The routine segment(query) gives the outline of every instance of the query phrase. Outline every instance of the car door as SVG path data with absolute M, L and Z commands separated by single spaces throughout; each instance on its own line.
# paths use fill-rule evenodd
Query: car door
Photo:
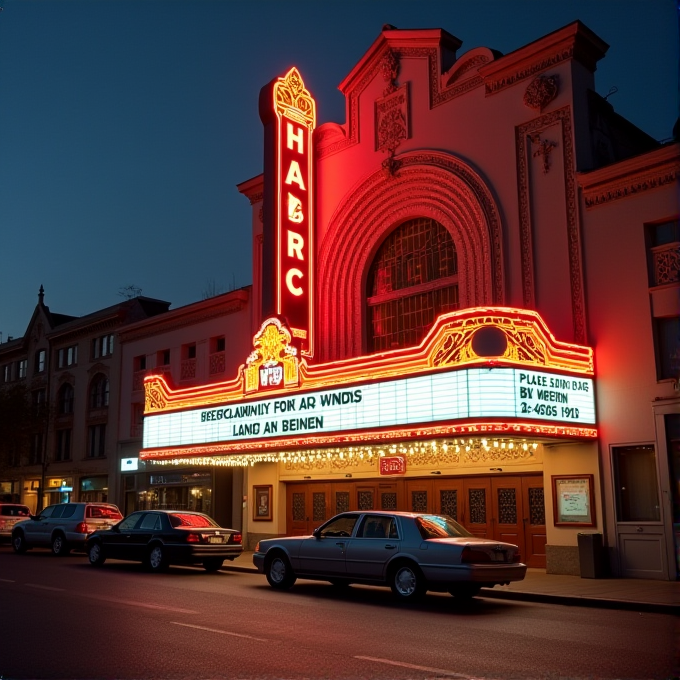
M 141 518 L 145 514 L 142 512 L 134 512 L 123 520 L 112 529 L 101 534 L 100 538 L 105 549 L 105 556 L 116 559 L 134 559 L 131 555 L 132 531 Z
M 132 530 L 129 532 L 130 536 L 127 547 L 131 559 L 142 561 L 145 558 L 149 543 L 154 535 L 162 530 L 162 518 L 160 513 L 152 512 L 147 512 Z
M 41 519 L 37 527 L 32 543 L 41 546 L 50 546 L 52 533 L 55 527 L 61 524 L 61 518 L 67 508 L 66 504 L 55 505 L 51 514 L 43 518 L 41 512 Z
M 380 580 L 383 576 L 387 562 L 399 551 L 400 541 L 396 518 L 388 515 L 376 515 L 366 514 L 362 520 L 355 534 L 348 542 L 346 548 L 346 569 L 348 578 Z
M 50 505 L 42 510 L 36 519 L 31 520 L 22 525 L 26 541 L 29 546 L 41 545 L 40 535 L 44 531 L 47 520 L 58 506 L 56 505 Z
M 306 574 L 331 577 L 344 576 L 346 572 L 345 561 L 345 548 L 352 534 L 360 514 L 345 514 L 334 518 L 316 530 L 315 535 L 302 541 L 299 554 L 300 572 Z

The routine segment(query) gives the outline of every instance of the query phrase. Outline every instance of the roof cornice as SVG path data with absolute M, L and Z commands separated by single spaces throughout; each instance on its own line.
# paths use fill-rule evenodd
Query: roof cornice
M 567 60 L 576 60 L 593 73 L 596 69 L 597 62 L 603 57 L 610 46 L 580 21 L 576 21 L 568 25 L 501 57 L 490 63 L 480 67 L 479 72 L 484 78 L 486 95 L 494 94 L 516 83 Z

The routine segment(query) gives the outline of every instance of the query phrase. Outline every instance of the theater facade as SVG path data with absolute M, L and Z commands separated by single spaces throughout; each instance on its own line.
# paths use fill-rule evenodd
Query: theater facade
M 506 55 L 485 47 L 460 53 L 461 41 L 443 30 L 400 30 L 387 25 L 339 87 L 346 99 L 347 122 L 317 126 L 317 103 L 294 67 L 262 88 L 259 104 L 265 139 L 263 174 L 238 186 L 252 205 L 253 265 L 251 352 L 239 358 L 240 369 L 224 381 L 178 387 L 163 373 L 146 375 L 142 459 L 158 469 L 243 468 L 243 530 L 251 547 L 264 536 L 307 533 L 338 512 L 351 509 L 396 509 L 450 514 L 476 535 L 517 543 L 528 565 L 555 573 L 580 574 L 579 533 L 596 533 L 603 544 L 602 568 L 629 577 L 676 579 L 679 444 L 678 257 L 678 143 L 660 144 L 622 118 L 595 92 L 594 71 L 609 46 L 578 21 Z

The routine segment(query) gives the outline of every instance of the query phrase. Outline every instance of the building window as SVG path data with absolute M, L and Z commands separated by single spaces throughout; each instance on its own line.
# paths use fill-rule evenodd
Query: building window
M 226 367 L 225 356 L 226 341 L 224 336 L 210 338 L 209 374 L 214 375 L 219 374 L 224 372 Z
M 71 459 L 71 450 L 72 430 L 70 429 L 65 429 L 57 430 L 57 435 L 55 455 L 55 461 L 67 461 Z
M 35 373 L 44 373 L 46 366 L 46 350 L 39 350 L 35 356 Z
M 34 433 L 31 438 L 31 445 L 29 451 L 29 465 L 33 465 L 41 463 L 43 454 L 43 432 L 38 433 Z
M 112 355 L 114 343 L 114 334 L 110 334 L 96 338 L 92 342 L 92 355 L 94 359 L 106 357 Z
M 58 412 L 60 415 L 71 414 L 73 413 L 74 403 L 74 389 L 72 385 L 68 383 L 64 383 L 59 389 L 58 394 Z
M 3 382 L 7 383 L 11 382 L 12 378 L 12 366 L 11 364 L 7 364 L 5 365 L 4 365 L 2 370 Z
M 191 343 L 189 344 L 182 345 L 182 360 L 180 370 L 180 380 L 195 379 L 196 377 L 196 343 Z
M 34 416 L 38 416 L 42 415 L 44 409 L 46 404 L 46 391 L 43 387 L 42 389 L 34 390 L 32 393 L 32 400 L 33 412 Z
M 73 365 L 77 364 L 77 344 L 66 348 L 62 348 L 58 350 L 58 368 L 62 368 Z
M 134 371 L 141 371 L 146 369 L 146 355 L 140 355 L 134 358 L 133 363 L 134 367 Z
M 226 347 L 226 341 L 225 336 L 217 336 L 219 337 L 214 337 L 210 339 L 210 350 L 211 354 L 218 352 L 224 352 Z
M 87 458 L 100 458 L 105 457 L 105 446 L 106 424 L 99 424 L 95 425 L 91 425 L 88 429 L 88 441 Z
M 109 379 L 103 374 L 96 375 L 91 384 L 90 391 L 90 409 L 99 409 L 108 407 L 109 403 Z
M 19 379 L 26 378 L 27 374 L 27 361 L 28 360 L 24 359 L 17 362 L 17 374 Z
M 657 372 L 658 380 L 671 379 L 680 380 L 680 316 L 672 317 L 659 317 L 654 319 L 655 327 L 656 352 L 657 358 Z
M 170 366 L 170 350 L 168 349 L 158 351 L 157 356 L 157 363 L 156 361 L 157 366 Z
M 399 347 L 412 346 L 420 342 L 439 315 L 459 308 L 457 256 L 454 243 L 448 231 L 439 223 L 431 219 L 419 218 L 404 223 L 390 234 L 380 248 L 370 268 L 367 280 L 368 342 L 369 351 L 381 351 Z
M 659 224 L 647 225 L 648 264 L 651 287 L 680 283 L 680 221 L 674 220 Z

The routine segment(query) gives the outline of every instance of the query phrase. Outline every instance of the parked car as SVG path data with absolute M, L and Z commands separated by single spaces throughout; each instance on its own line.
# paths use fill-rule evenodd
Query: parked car
M 210 516 L 198 512 L 155 510 L 134 512 L 113 527 L 111 531 L 97 531 L 88 537 L 86 550 L 91 565 L 100 566 L 109 558 L 142 562 L 152 572 L 164 571 L 170 564 L 202 564 L 206 571 L 217 571 L 225 560 L 233 560 L 243 552 L 242 535 L 238 530 L 220 527 Z
M 523 580 L 527 567 L 521 561 L 518 547 L 511 544 L 474 536 L 449 516 L 401 512 L 372 511 L 368 512 L 346 512 L 336 516 L 315 530 L 311 536 L 277 538 L 262 540 L 256 545 L 253 561 L 259 572 L 265 574 L 270 585 L 278 589 L 290 589 L 298 577 L 328 581 L 340 587 L 353 583 L 390 586 L 396 597 L 403 600 L 413 600 L 429 590 L 449 593 L 458 598 L 471 598 L 478 594 L 481 588 Z
M 65 556 L 72 550 L 83 550 L 88 535 L 97 530 L 108 529 L 122 518 L 122 514 L 116 505 L 104 503 L 74 502 L 47 506 L 37 515 L 16 523 L 12 530 L 12 543 L 15 553 L 22 553 L 34 547 L 50 547 L 56 556 Z
M 0 541 L 10 542 L 12 529 L 17 522 L 30 518 L 30 510 L 28 506 L 14 503 L 0 503 Z

